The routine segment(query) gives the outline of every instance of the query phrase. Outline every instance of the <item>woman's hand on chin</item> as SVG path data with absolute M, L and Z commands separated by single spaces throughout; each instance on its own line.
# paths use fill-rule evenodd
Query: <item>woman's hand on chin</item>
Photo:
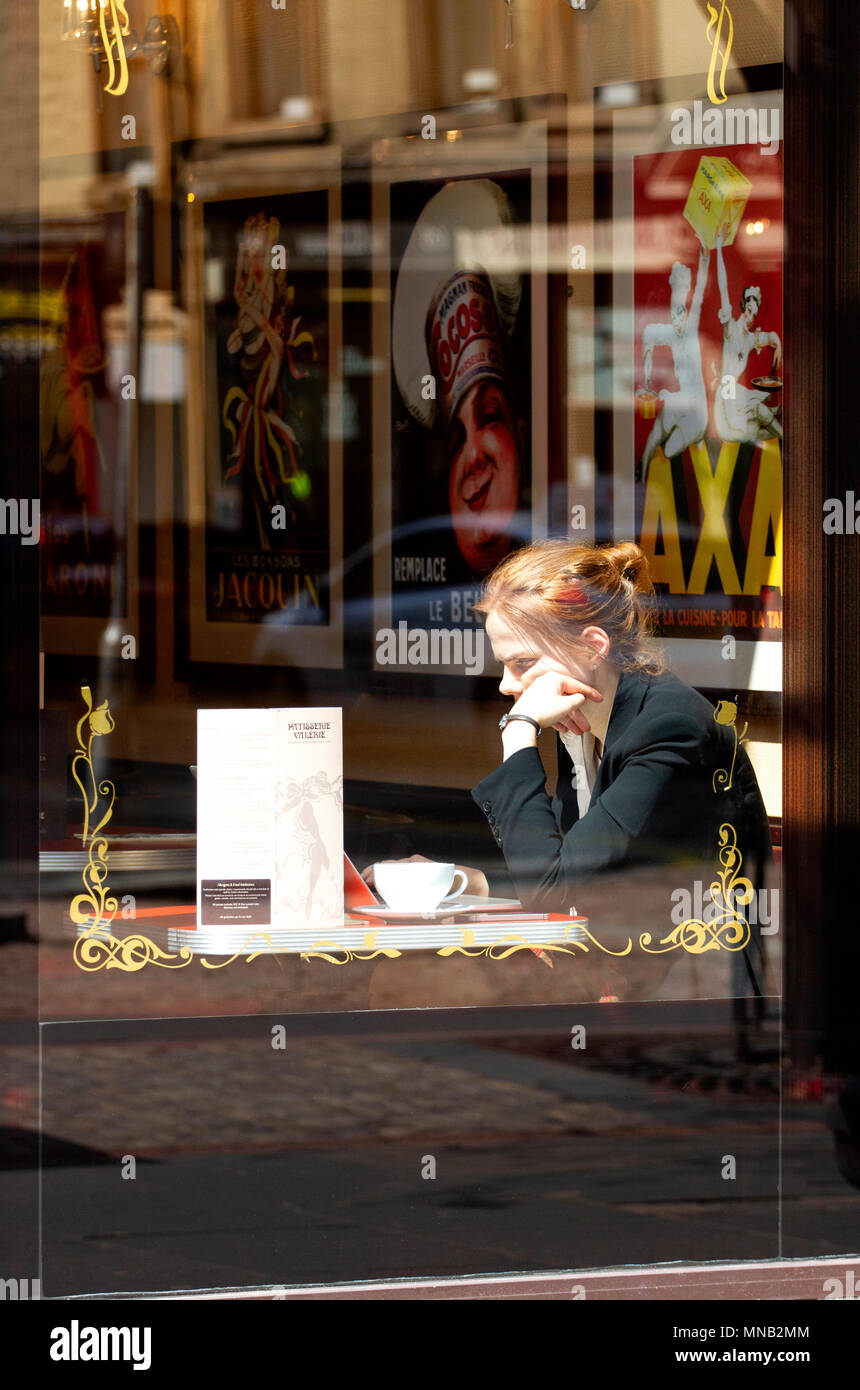
M 489 884 L 484 872 L 479 869 L 457 864 L 454 868 L 463 872 L 468 878 L 463 892 L 470 895 L 485 897 L 489 897 Z M 410 856 L 396 860 L 385 860 L 376 862 L 438 862 L 429 860 L 426 856 L 415 854 Z M 371 887 L 375 887 L 373 865 L 370 865 L 361 872 L 362 879 Z
M 573 676 L 554 665 L 546 658 L 542 658 L 521 677 L 524 691 L 513 707 L 511 713 L 525 714 L 536 720 L 544 728 L 551 727 L 560 732 L 582 733 L 590 731 L 590 724 L 581 707 L 586 700 L 600 702 L 604 697 L 595 687 Z

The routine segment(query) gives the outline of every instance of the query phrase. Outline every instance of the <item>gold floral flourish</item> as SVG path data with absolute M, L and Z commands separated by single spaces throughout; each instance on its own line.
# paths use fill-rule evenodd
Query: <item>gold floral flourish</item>
M 126 0 L 103 0 L 100 10 L 99 26 L 108 68 L 108 80 L 104 89 L 108 94 L 123 95 L 128 88 L 128 63 L 123 40 L 130 33 L 130 23 L 126 7 Z M 116 46 L 118 63 L 114 62 L 113 51 Z M 108 5 L 110 9 L 110 19 L 108 23 L 107 12 Z
M 82 794 L 84 811 L 83 835 L 82 844 L 89 857 L 82 874 L 84 891 L 74 897 L 70 905 L 70 917 L 76 924 L 88 926 L 90 931 L 113 920 L 118 909 L 117 897 L 110 896 L 107 881 L 108 840 L 100 833 L 112 817 L 115 795 L 115 785 L 106 778 L 97 783 L 93 762 L 93 740 L 113 732 L 115 724 L 106 700 L 94 710 L 91 688 L 85 684 L 80 690 L 87 708 L 76 726 L 77 747 L 72 762 L 72 775 Z M 107 797 L 107 802 L 97 822 L 91 826 L 91 821 L 96 815 L 100 797 Z
M 301 953 L 301 959 L 305 961 L 312 959 L 323 959 L 333 964 L 340 965 L 346 964 L 353 960 L 370 961 L 381 955 L 393 960 L 403 954 L 397 949 L 390 947 L 376 947 L 376 931 L 371 931 L 365 934 L 363 945 L 364 951 L 342 946 L 332 941 L 323 940 L 315 943 L 311 949 Z M 332 952 L 340 953 L 341 959 L 337 958 Z
M 259 950 L 249 953 L 245 956 L 248 964 L 262 955 L 272 953 L 271 937 L 266 932 L 258 932 L 249 937 L 231 957 L 212 965 L 207 959 L 203 958 L 201 962 L 204 968 L 212 970 L 223 968 L 232 963 L 241 956 L 245 955 L 245 948 L 254 941 L 259 940 L 265 943 L 264 947 Z
M 661 940 L 658 947 L 651 948 L 652 933 L 643 933 L 638 940 L 641 948 L 650 954 L 662 954 L 680 947 L 692 954 L 698 955 L 711 950 L 741 951 L 747 946 L 751 935 L 748 919 L 737 907 L 743 907 L 753 899 L 755 890 L 750 879 L 741 875 L 742 857 L 737 845 L 734 827 L 725 822 L 720 828 L 719 860 L 722 866 L 717 879 L 710 884 L 711 901 L 718 907 L 713 921 L 707 922 L 700 919 L 687 919 Z
M 75 942 L 74 958 L 79 967 L 91 973 L 103 969 L 115 968 L 134 973 L 151 964 L 170 969 L 181 969 L 192 963 L 195 954 L 191 947 L 182 947 L 175 953 L 164 951 L 149 938 L 140 934 L 134 934 L 124 938 L 94 935 L 90 931 L 79 937 Z M 213 964 L 203 957 L 200 965 L 209 970 L 220 969 L 241 957 L 250 943 L 258 939 L 264 943 L 264 947 L 245 956 L 248 963 L 267 953 L 272 953 L 270 937 L 264 933 L 257 933 L 247 939 L 243 946 L 227 959 Z
M 515 953 L 523 950 L 540 951 L 553 951 L 575 956 L 577 949 L 587 954 L 589 948 L 583 941 L 570 939 L 570 933 L 575 927 L 579 935 L 584 933 L 595 946 L 606 954 L 622 957 L 628 955 L 632 949 L 632 942 L 629 938 L 626 947 L 621 951 L 613 951 L 598 941 L 589 930 L 580 923 L 573 923 L 565 928 L 563 939 L 549 942 L 533 942 L 520 935 L 512 934 L 488 945 L 476 946 L 474 930 L 462 928 L 463 942 L 459 945 L 451 945 L 438 949 L 436 954 L 446 958 L 456 954 L 471 958 L 482 956 L 495 960 L 502 960 Z
M 183 968 L 192 962 L 193 953 L 189 947 L 182 948 L 177 955 L 162 950 L 147 937 L 137 934 L 123 938 L 95 936 L 89 933 L 76 938 L 73 955 L 76 964 L 82 969 L 90 973 L 103 969 L 113 968 L 133 973 L 139 971 L 149 964 L 175 969 Z
M 734 745 L 730 770 L 722 768 L 716 770 L 713 775 L 712 784 L 715 793 L 720 788 L 727 791 L 733 786 L 733 775 L 738 747 L 745 743 L 748 726 L 746 721 L 742 732 L 739 737 L 736 729 L 737 707 L 737 695 L 734 702 L 721 699 L 714 712 L 714 718 L 716 722 L 731 728 L 734 736 Z
M 719 14 L 711 3 L 706 3 L 710 19 L 705 33 L 712 49 L 707 82 L 708 99 L 713 103 L 722 105 L 727 99 L 725 79 L 733 41 L 733 23 L 731 11 L 725 0 L 721 0 Z M 722 31 L 724 17 L 728 19 L 728 38 L 723 40 Z M 718 79 L 716 73 L 722 52 L 722 62 Z M 716 26 L 713 38 L 710 31 Z

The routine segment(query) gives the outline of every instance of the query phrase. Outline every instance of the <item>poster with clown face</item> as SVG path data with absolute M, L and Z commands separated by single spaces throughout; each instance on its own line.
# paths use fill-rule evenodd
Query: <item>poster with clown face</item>
M 649 556 L 658 592 L 658 629 L 662 638 L 781 642 L 782 618 L 782 149 L 766 154 L 758 146 L 742 145 L 713 149 L 673 149 L 633 159 L 635 430 L 630 469 L 635 490 L 635 537 Z
M 471 607 L 485 578 L 502 558 L 532 538 L 532 450 L 531 275 L 527 252 L 532 179 L 526 170 L 480 178 L 405 181 L 391 187 L 390 218 L 392 306 L 391 331 L 391 618 L 394 629 L 404 620 L 411 630 L 478 628 Z

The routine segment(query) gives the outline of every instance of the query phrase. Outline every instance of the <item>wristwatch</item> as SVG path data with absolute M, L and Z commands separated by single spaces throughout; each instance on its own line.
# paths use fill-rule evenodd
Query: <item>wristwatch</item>
M 516 720 L 521 720 L 527 722 L 533 726 L 539 736 L 542 731 L 541 725 L 536 720 L 529 716 L 524 714 L 512 712 L 508 712 L 503 715 L 498 724 L 500 731 L 503 731 L 509 722 Z

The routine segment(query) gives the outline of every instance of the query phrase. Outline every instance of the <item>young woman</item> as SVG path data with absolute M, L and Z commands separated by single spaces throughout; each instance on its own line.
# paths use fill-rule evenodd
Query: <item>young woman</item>
M 740 904 L 751 926 L 749 947 L 691 953 L 664 945 L 676 926 L 690 919 L 713 921 L 718 905 L 709 903 L 710 888 L 722 872 L 720 827 L 729 824 L 738 854 L 737 872 L 761 890 L 772 855 L 766 812 L 747 753 L 735 735 L 733 702 L 713 704 L 665 670 L 650 636 L 650 581 L 645 554 L 633 543 L 598 548 L 552 539 L 529 546 L 505 558 L 489 577 L 476 610 L 484 615 L 493 650 L 505 670 L 499 689 L 512 702 L 501 728 L 500 764 L 472 792 L 505 859 L 511 883 L 494 883 L 493 890 L 507 897 L 513 890 L 527 910 L 585 914 L 599 943 L 623 954 L 617 958 L 597 950 L 553 954 L 553 971 L 528 951 L 510 956 L 503 972 L 496 961 L 463 961 L 469 972 L 451 984 L 452 961 L 418 961 L 408 978 L 383 961 L 374 977 L 374 1007 L 429 1006 L 454 997 L 458 1004 L 611 998 L 734 997 L 737 1018 L 744 1018 L 743 996 L 764 995 L 762 943 L 754 912 Z M 553 735 L 558 735 L 558 781 L 553 797 L 546 790 L 547 772 L 539 751 Z M 488 878 L 481 869 L 467 868 L 469 893 L 489 894 Z M 639 948 L 643 937 L 657 948 L 654 954 Z M 363 876 L 372 883 L 372 865 Z
M 526 908 L 544 911 L 588 910 L 588 883 L 642 865 L 666 870 L 665 924 L 670 932 L 671 890 L 683 885 L 692 865 L 703 866 L 705 892 L 719 871 L 720 826 L 731 824 L 742 860 L 740 871 L 758 887 L 771 854 L 767 817 L 751 763 L 731 723 L 735 706 L 722 700 L 718 708 L 666 670 L 651 639 L 649 595 L 653 590 L 644 553 L 633 542 L 597 548 L 553 539 L 521 549 L 504 560 L 490 576 L 476 610 L 484 615 L 488 637 L 505 671 L 499 689 L 513 704 L 501 721 L 501 764 L 472 791 L 505 858 L 516 893 Z M 549 797 L 539 745 L 546 729 L 559 735 L 557 790 Z

